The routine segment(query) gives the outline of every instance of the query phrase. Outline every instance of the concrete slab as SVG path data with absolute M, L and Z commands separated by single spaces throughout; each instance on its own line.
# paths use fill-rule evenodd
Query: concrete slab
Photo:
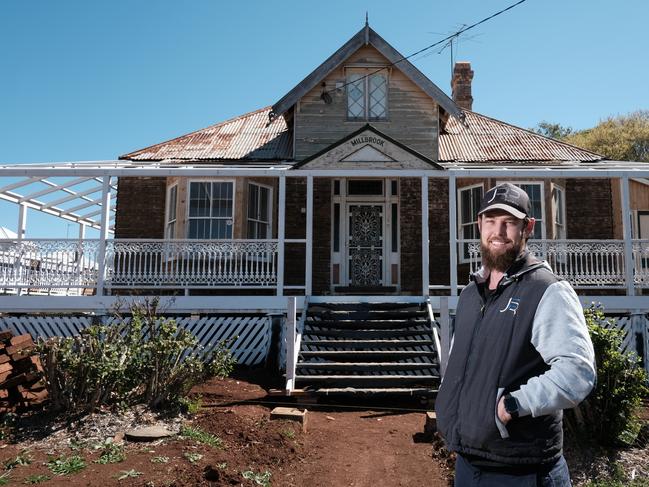
M 294 408 L 284 407 L 275 407 L 271 412 L 270 419 L 273 420 L 278 419 L 289 420 L 299 422 L 302 426 L 302 431 L 306 433 L 307 425 L 307 410 L 302 411 L 298 409 Z
M 148 442 L 175 435 L 175 433 L 161 426 L 150 426 L 133 429 L 125 432 L 126 439 L 130 441 Z
M 437 431 L 436 417 L 436 413 L 433 411 L 428 411 L 426 414 L 426 420 L 425 424 L 424 429 L 425 434 L 432 435 Z

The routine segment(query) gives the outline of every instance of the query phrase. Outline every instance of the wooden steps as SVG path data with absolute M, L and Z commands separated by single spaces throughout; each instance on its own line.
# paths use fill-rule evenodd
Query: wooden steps
M 438 353 L 426 307 L 423 303 L 312 303 L 307 310 L 296 368 L 295 391 L 327 395 L 336 394 L 406 394 L 429 395 L 437 389 L 440 379 Z

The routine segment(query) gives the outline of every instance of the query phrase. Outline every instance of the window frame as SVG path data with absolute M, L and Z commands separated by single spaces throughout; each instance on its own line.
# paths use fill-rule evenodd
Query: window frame
M 236 179 L 218 178 L 219 179 L 210 178 L 193 178 L 187 180 L 187 191 L 185 216 L 187 221 L 185 232 L 186 238 L 190 240 L 208 240 L 212 241 L 223 240 L 233 240 L 234 238 L 236 207 Z M 231 224 L 232 230 L 230 238 L 224 238 L 214 239 L 210 238 L 204 239 L 195 238 L 190 236 L 190 224 L 191 220 L 200 219 L 204 219 L 205 217 L 190 217 L 191 199 L 191 185 L 194 183 L 228 183 L 232 185 L 232 214 L 230 218 L 218 217 L 209 217 L 210 220 L 231 220 Z
M 246 206 L 247 206 L 246 217 L 246 235 L 248 239 L 261 240 L 265 240 L 272 239 L 273 229 L 273 187 L 269 185 L 251 181 L 248 181 L 248 190 Z M 267 202 L 268 214 L 268 220 L 267 222 L 250 217 L 250 204 L 251 186 L 254 186 L 258 188 L 263 188 L 268 190 L 268 198 Z M 267 228 L 267 236 L 262 239 L 255 237 L 251 237 L 250 234 L 249 222 L 252 222 L 266 224 Z M 258 198 L 258 204 L 261 199 Z
M 480 203 L 485 194 L 484 183 L 479 183 L 471 185 L 457 188 L 457 224 L 458 240 L 464 240 L 463 233 L 463 229 L 469 225 L 474 225 L 478 226 L 478 219 L 477 212 L 479 209 Z M 476 188 L 480 188 L 482 194 L 480 198 L 477 202 L 476 210 L 475 221 L 466 223 L 462 222 L 463 211 L 462 194 L 467 191 L 471 191 Z M 465 255 L 464 248 L 464 244 L 461 244 L 458 248 L 458 263 L 469 263 L 470 259 L 468 255 Z M 480 239 L 479 228 L 477 232 L 478 240 Z
M 541 235 L 539 238 L 531 237 L 532 239 L 543 240 L 547 239 L 546 225 L 547 215 L 545 205 L 545 181 L 521 180 L 509 180 L 507 181 L 497 181 L 497 184 L 501 184 L 507 182 L 515 185 L 519 187 L 522 185 L 535 185 L 540 186 L 541 206 L 541 217 L 539 220 L 537 217 L 535 226 L 540 225 L 541 231 Z
M 175 183 L 167 187 L 165 210 L 165 229 L 164 231 L 165 239 L 169 240 L 177 238 L 176 237 L 178 217 L 178 192 L 179 184 Z M 172 206 L 171 203 L 171 195 L 172 191 L 175 191 L 175 201 L 173 207 L 174 212 L 174 216 L 173 220 L 170 219 Z M 174 231 L 170 232 L 170 227 L 173 223 L 173 230 Z
M 346 120 L 350 122 L 365 121 L 371 121 L 378 122 L 389 121 L 389 98 L 390 76 L 390 69 L 386 66 L 349 66 L 345 68 L 345 82 L 346 86 L 345 95 L 345 106 Z M 382 117 L 370 117 L 370 80 L 375 76 L 382 76 L 385 80 L 385 115 Z M 361 74 L 363 85 L 363 96 L 364 104 L 363 108 L 364 116 L 354 117 L 350 116 L 349 107 L 350 86 L 355 83 L 350 80 L 351 74 Z

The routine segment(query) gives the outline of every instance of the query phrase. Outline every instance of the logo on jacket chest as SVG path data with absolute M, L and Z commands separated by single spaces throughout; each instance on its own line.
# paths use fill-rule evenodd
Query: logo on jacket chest
M 521 299 L 519 298 L 511 297 L 513 298 L 509 298 L 509 300 L 505 307 L 503 309 L 499 310 L 500 313 L 504 313 L 510 310 L 513 314 L 515 316 L 519 307 Z

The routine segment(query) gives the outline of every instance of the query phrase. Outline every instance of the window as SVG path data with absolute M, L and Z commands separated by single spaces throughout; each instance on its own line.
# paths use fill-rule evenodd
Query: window
M 388 79 L 386 70 L 376 72 L 378 68 L 370 68 L 363 70 L 355 70 L 348 74 L 347 95 L 347 117 L 351 120 L 379 120 L 387 118 Z
M 190 182 L 189 220 L 188 237 L 192 239 L 231 239 L 233 222 L 233 182 Z
M 563 188 L 557 185 L 553 185 L 552 194 L 553 231 L 554 237 L 556 239 L 566 239 L 567 231 L 566 233 L 565 214 L 565 193 Z
M 250 183 L 248 187 L 248 238 L 255 239 L 266 239 L 271 238 L 271 213 L 272 201 L 271 197 L 272 191 L 270 187 Z
M 350 179 L 348 181 L 347 194 L 350 196 L 383 196 L 383 180 L 372 180 Z
M 483 185 L 477 185 L 469 187 L 458 189 L 459 196 L 458 201 L 459 205 L 458 214 L 459 220 L 458 224 L 459 240 L 479 239 L 479 233 L 477 219 L 477 215 L 483 195 Z M 468 262 L 469 258 L 469 245 L 465 243 L 462 247 L 462 251 L 460 257 L 460 262 Z
M 165 234 L 167 239 L 171 239 L 175 238 L 176 225 L 177 215 L 177 185 L 169 187 L 168 193 L 167 204 L 167 208 L 166 229 Z
M 543 183 L 539 182 L 523 182 L 509 181 L 513 184 L 524 190 L 529 195 L 532 212 L 531 216 L 535 218 L 536 222 L 534 231 L 533 238 L 537 239 L 541 239 L 545 238 L 545 208 Z M 505 182 L 503 181 L 498 181 L 498 184 Z

